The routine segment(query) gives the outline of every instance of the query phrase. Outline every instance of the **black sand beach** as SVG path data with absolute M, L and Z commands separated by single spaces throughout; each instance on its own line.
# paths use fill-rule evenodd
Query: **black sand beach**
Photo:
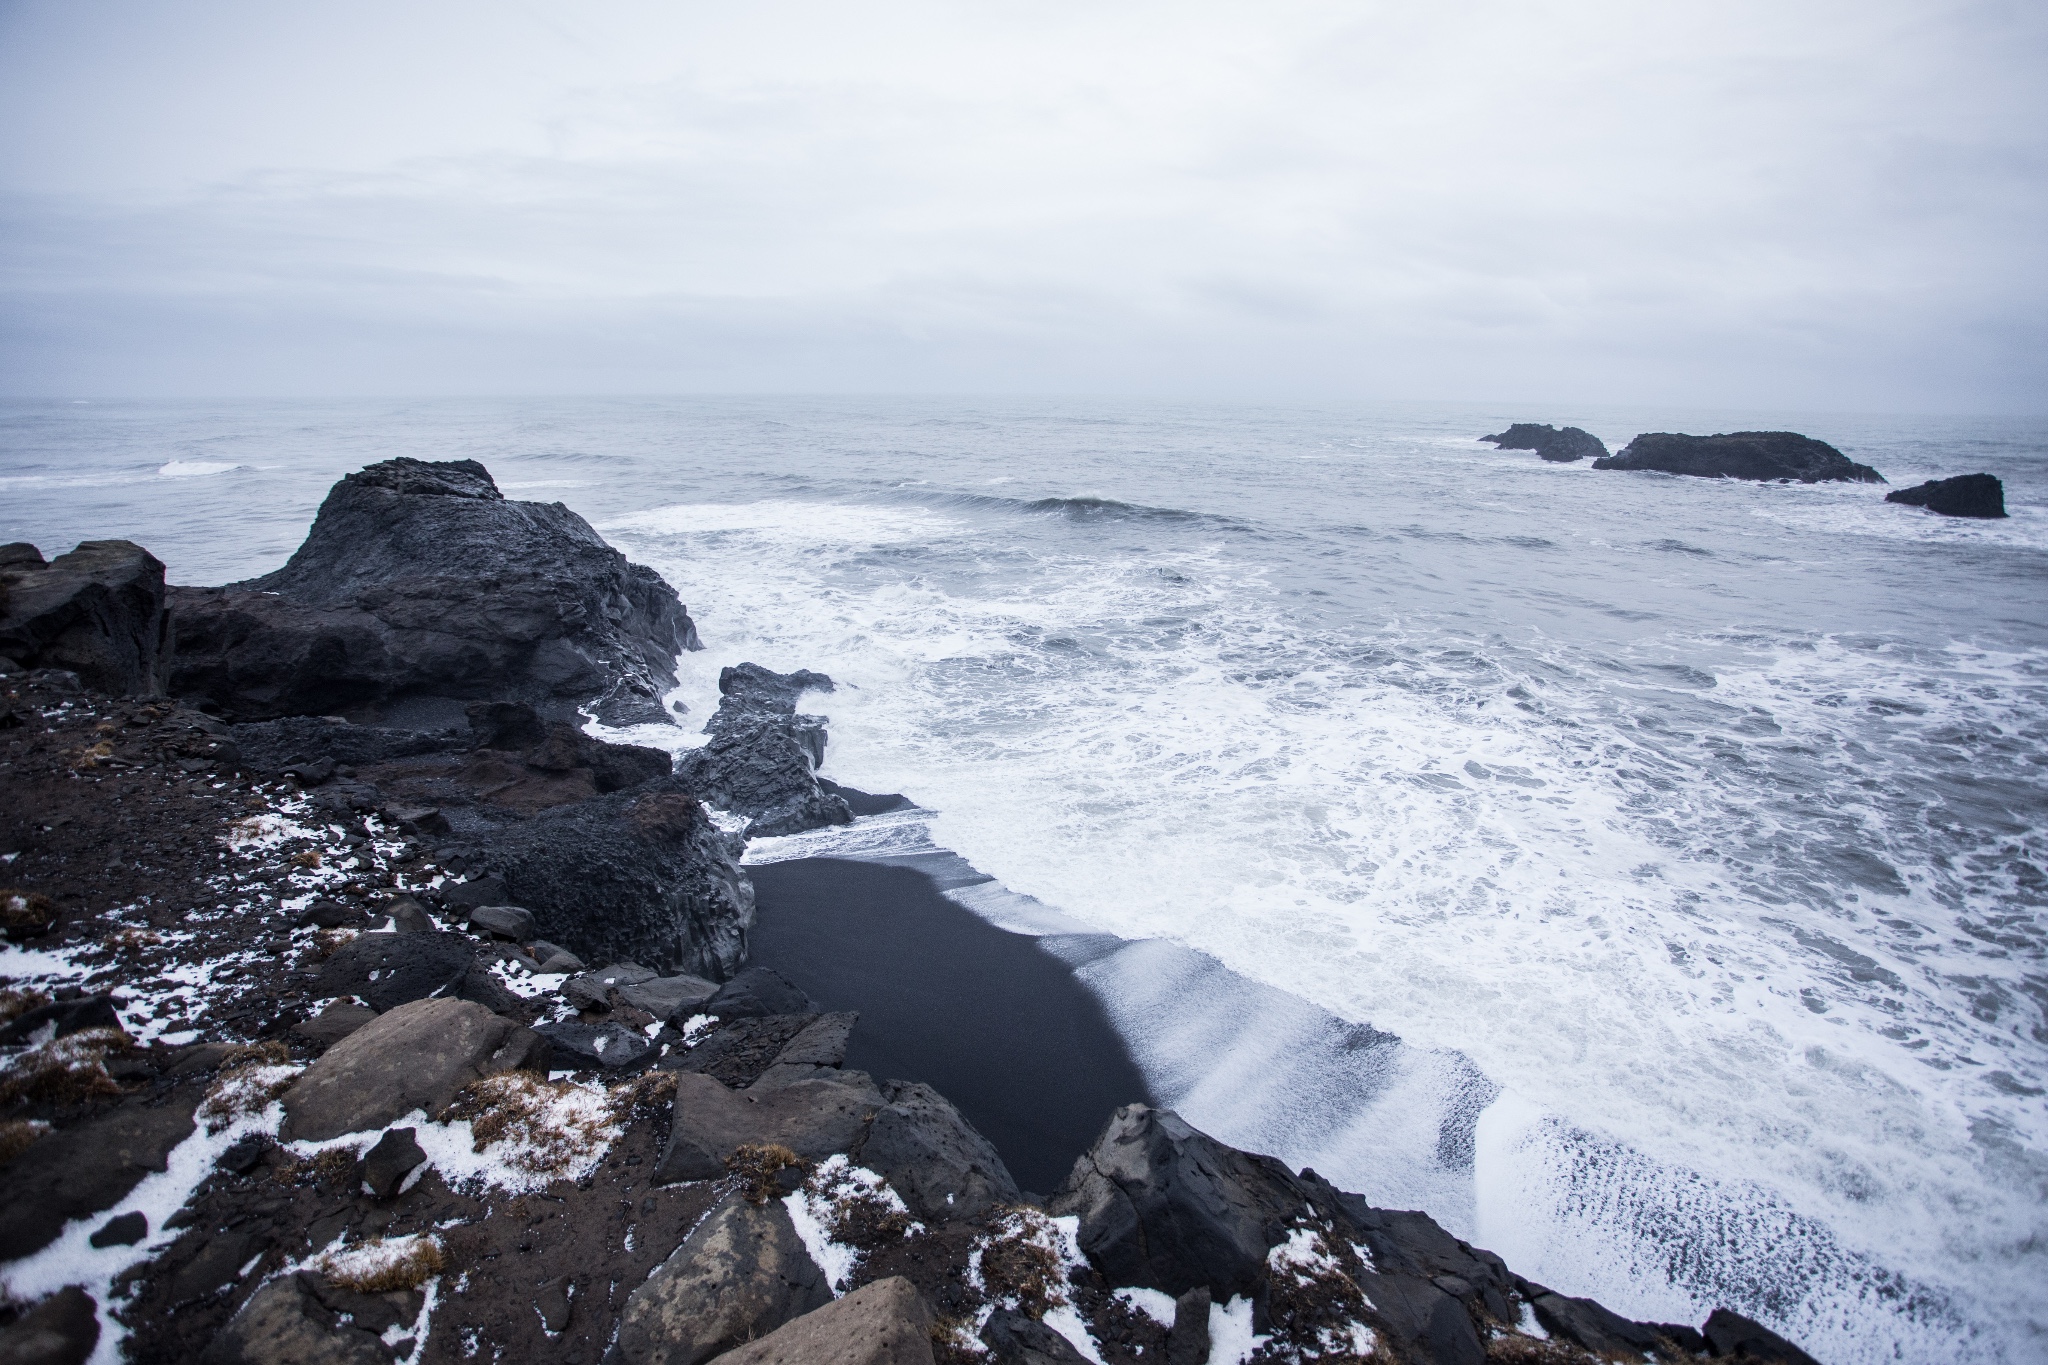
M 1057 1186 L 1118 1105 L 1148 1099 L 1143 1080 L 1094 997 L 1033 938 L 998 929 L 941 895 L 930 877 L 908 868 L 816 857 L 750 867 L 758 898 L 751 962 L 783 973 L 829 1010 L 861 1011 L 845 1065 L 885 1077 L 927 1082 L 944 1093 L 995 1146 L 1024 1188 L 1045 1192 Z

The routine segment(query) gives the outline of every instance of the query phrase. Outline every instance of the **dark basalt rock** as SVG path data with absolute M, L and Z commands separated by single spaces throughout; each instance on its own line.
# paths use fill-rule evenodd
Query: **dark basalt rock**
M 170 622 L 165 610 L 164 565 L 142 548 L 125 540 L 87 541 L 45 565 L 34 545 L 9 545 L 0 565 L 0 654 L 29 669 L 55 669 L 73 672 L 84 686 L 114 694 L 154 695 L 162 691 L 166 658 L 170 652 Z
M 235 725 L 228 728 L 245 767 L 257 773 L 291 774 L 313 785 L 330 777 L 337 765 L 363 766 L 414 756 L 455 751 L 469 747 L 470 736 L 458 731 L 425 732 L 397 728 L 351 724 L 335 716 L 295 717 Z
M 816 1006 L 804 992 L 779 973 L 765 968 L 749 968 L 737 974 L 700 1007 L 702 1012 L 724 1019 L 758 1016 L 808 1014 L 816 1012 Z
M 1276 1159 L 1241 1152 L 1197 1131 L 1171 1111 L 1135 1103 L 1119 1109 L 1093 1147 L 1078 1160 L 1070 1176 L 1046 1207 L 1056 1216 L 1080 1216 L 1079 1246 L 1113 1285 L 1155 1288 L 1175 1296 L 1205 1284 L 1220 1299 L 1253 1294 L 1264 1276 L 1267 1251 L 1285 1237 L 1288 1224 L 1307 1207 L 1309 1191 Z
M 1814 1358 L 1783 1338 L 1751 1320 L 1727 1309 L 1717 1309 L 1710 1316 L 1701 1331 L 1716 1358 L 1728 1358 L 1755 1365 L 1818 1365 Z
M 304 543 L 282 570 L 221 588 L 171 588 L 180 630 L 170 690 L 208 699 L 237 720 L 344 713 L 446 717 L 462 699 L 518 699 L 563 718 L 587 704 L 608 724 L 670 719 L 659 698 L 674 681 L 674 656 L 697 645 L 694 627 L 674 592 L 651 569 L 631 564 L 564 505 L 508 501 L 476 461 L 430 463 L 401 457 L 349 474 L 331 489 Z
M 662 778 L 639 788 L 551 809 L 492 833 L 472 862 L 489 872 L 473 884 L 484 887 L 478 904 L 511 903 L 532 911 L 538 936 L 586 961 L 647 963 L 666 973 L 684 972 L 717 980 L 730 976 L 745 959 L 754 913 L 753 886 L 735 862 L 738 850 L 675 778 Z
M 931 1222 L 978 1217 L 994 1205 L 1015 1203 L 1022 1196 L 995 1148 L 939 1093 L 923 1083 L 890 1080 L 880 1086 L 886 1103 L 876 1110 L 868 1131 L 853 1155 L 856 1163 L 884 1175 L 916 1217 Z
M 710 742 L 679 757 L 675 772 L 690 790 L 717 807 L 748 818 L 747 838 L 788 834 L 851 821 L 854 815 L 845 798 L 822 788 L 815 771 L 822 762 L 827 738 L 824 718 L 796 713 L 797 698 L 806 690 L 833 691 L 832 679 L 806 669 L 782 676 L 748 662 L 720 673 L 721 704 L 704 729 Z
M 630 1066 L 643 1060 L 653 1048 L 646 1035 L 623 1025 L 609 1022 L 592 1025 L 572 1021 L 540 1024 L 535 1030 L 549 1045 L 547 1069 L 566 1070 L 589 1069 L 615 1069 Z
M 1547 424 L 1515 423 L 1506 432 L 1478 438 L 1503 450 L 1533 450 L 1544 460 L 1550 462 L 1571 462 L 1590 457 L 1597 459 L 1608 456 L 1607 449 L 1599 439 L 1583 429 L 1573 426 L 1560 429 Z
M 1871 467 L 1853 462 L 1832 446 L 1795 432 L 1739 432 L 1705 436 L 1668 433 L 1640 434 L 1617 454 L 1594 460 L 1594 469 L 1651 470 L 1691 476 L 1807 482 L 1838 481 L 1885 482 L 1884 477 Z
M 1087 1358 L 1055 1330 L 1020 1312 L 1000 1309 L 990 1316 L 979 1337 L 990 1352 L 992 1359 L 1006 1365 L 1085 1365 Z
M 83 1365 L 93 1354 L 101 1332 L 95 1300 L 75 1284 L 64 1288 L 36 1305 L 0 1332 L 0 1360 L 9 1365 Z
M 501 1014 L 516 1011 L 514 998 L 477 960 L 470 946 L 457 935 L 438 932 L 364 934 L 342 948 L 324 963 L 311 991 L 316 999 L 356 996 L 381 1013 L 410 1002 L 437 996 L 473 1001 Z
M 69 1000 L 60 1000 L 26 1012 L 0 1027 L 0 1045 L 17 1046 L 40 1040 L 45 1032 L 51 1039 L 93 1028 L 121 1028 L 121 1022 L 112 997 L 108 995 L 96 995 Z
M 2002 482 L 1994 476 L 1981 473 L 1927 481 L 1915 487 L 1897 490 L 1887 494 L 1886 502 L 1923 507 L 1934 512 L 1950 516 L 1991 519 L 2007 517 Z
M 399 1192 L 409 1174 L 427 1160 L 426 1154 L 416 1141 L 417 1131 L 414 1127 L 389 1128 L 362 1158 L 359 1171 L 363 1182 L 378 1199 L 387 1199 Z
M 194 1130 L 194 1113 L 204 1092 L 198 1087 L 183 1087 L 159 1106 L 132 1099 L 55 1138 L 37 1141 L 7 1167 L 8 1197 L 0 1202 L 0 1246 L 10 1258 L 28 1256 L 53 1240 L 68 1221 L 106 1210 L 128 1195 L 149 1173 L 167 1170 L 170 1152 Z

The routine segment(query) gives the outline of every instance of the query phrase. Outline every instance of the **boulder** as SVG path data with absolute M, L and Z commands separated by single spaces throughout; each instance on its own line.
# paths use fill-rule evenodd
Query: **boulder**
M 780 1202 L 753 1204 L 737 1192 L 728 1194 L 674 1252 L 628 1298 L 619 1319 L 616 1347 L 620 1359 L 630 1365 L 696 1365 L 771 1332 L 791 1320 L 831 1302 L 831 1292 Z
M 1210 1315 L 1213 1300 L 1207 1286 L 1198 1286 L 1178 1296 L 1166 1346 L 1167 1365 L 1207 1365 L 1211 1355 Z
M 882 1174 L 915 1216 L 930 1223 L 977 1217 L 994 1205 L 1019 1201 L 1019 1190 L 996 1150 L 943 1096 L 926 1084 L 892 1080 L 879 1087 L 885 1103 L 875 1110 L 871 1125 L 851 1154 L 857 1164 Z
M 641 1010 L 665 1022 L 681 1022 L 702 1011 L 704 1006 L 721 988 L 715 983 L 698 976 L 683 974 L 672 976 L 651 978 L 642 982 L 616 987 L 617 996 L 622 1003 Z
M 673 761 L 667 750 L 610 743 L 587 735 L 570 723 L 546 720 L 530 705 L 506 702 L 480 702 L 464 708 L 477 749 L 516 753 L 536 771 L 561 773 L 587 768 L 599 793 L 620 790 L 673 772 Z
M 36 1141 L 7 1166 L 8 1197 L 0 1202 L 0 1245 L 9 1259 L 28 1256 L 54 1240 L 68 1221 L 105 1211 L 126 1197 L 149 1173 L 166 1171 L 171 1151 L 194 1131 L 194 1113 L 203 1092 L 199 1086 L 183 1086 L 155 1106 L 134 1098 L 81 1124 Z
M 1503 450 L 1533 450 L 1547 462 L 1572 462 L 1585 458 L 1605 458 L 1608 453 L 1603 443 L 1589 432 L 1574 426 L 1559 428 L 1546 424 L 1515 423 L 1502 433 L 1478 438 Z
M 1368 1273 L 1359 1276 L 1359 1285 L 1376 1312 L 1373 1325 L 1400 1353 L 1400 1359 L 1417 1361 L 1419 1365 L 1485 1365 L 1486 1353 L 1474 1321 L 1457 1298 L 1433 1282 L 1409 1275 Z
M 1460 1287 L 1458 1295 L 1470 1312 L 1512 1325 L 1520 1313 L 1510 1301 L 1518 1283 L 1501 1258 L 1453 1237 L 1424 1212 L 1375 1209 L 1359 1195 L 1331 1191 L 1337 1204 L 1347 1216 L 1358 1240 L 1369 1249 L 1374 1263 L 1383 1273 L 1412 1275 L 1442 1286 Z M 1305 1181 L 1314 1173 L 1303 1172 Z
M 417 1141 L 417 1131 L 414 1127 L 389 1128 L 362 1158 L 360 1169 L 362 1182 L 374 1196 L 381 1199 L 390 1198 L 401 1190 L 407 1177 L 428 1159 Z
M 1981 473 L 1928 481 L 1912 488 L 1900 489 L 1887 494 L 1886 502 L 1922 507 L 1947 516 L 1992 519 L 2007 517 L 2002 482 L 1994 476 Z
M 652 570 L 629 563 L 566 506 L 506 500 L 482 465 L 470 460 L 436 463 L 400 458 L 368 466 L 333 485 L 299 551 L 277 572 L 222 588 L 170 590 L 180 627 L 171 690 L 208 699 L 237 719 L 364 712 L 380 715 L 447 715 L 469 699 L 521 700 L 567 719 L 582 705 L 612 724 L 669 719 L 659 699 L 674 682 L 673 661 L 681 650 L 699 647 L 693 625 L 675 594 Z
M 530 910 L 518 906 L 499 905 L 478 907 L 470 912 L 468 921 L 470 928 L 522 943 L 531 942 L 536 936 L 535 918 Z
M 164 565 L 142 548 L 125 540 L 87 541 L 45 565 L 32 546 L 14 547 L 13 563 L 0 565 L 0 654 L 27 668 L 71 671 L 88 688 L 112 694 L 156 695 L 162 691 L 170 645 L 170 621 L 165 611 Z
M 60 1000 L 28 1011 L 0 1026 L 0 1046 L 16 1046 L 47 1041 L 73 1033 L 96 1028 L 119 1029 L 122 1025 L 112 995 L 93 995 L 70 1000 Z
M 823 1072 L 839 1068 L 843 1063 L 858 1016 L 857 1012 L 836 1012 L 818 1016 L 807 1023 L 777 1051 L 771 1063 L 750 1082 L 748 1088 L 767 1089 L 814 1077 Z
M 1886 482 L 1875 469 L 1851 461 L 1833 446 L 1794 432 L 1737 432 L 1705 436 L 1668 433 L 1641 433 L 1618 453 L 1594 460 L 1595 469 L 1652 470 L 1683 475 L 1811 483 L 1825 481 Z
M 568 1021 L 539 1024 L 535 1030 L 548 1045 L 544 1067 L 551 1070 L 618 1069 L 643 1061 L 654 1046 L 646 1035 L 623 1025 L 609 1021 L 593 1025 Z
M 692 1046 L 680 1052 L 673 1052 L 661 1062 L 665 1068 L 709 1075 L 732 1089 L 752 1088 L 777 1068 L 778 1058 L 819 1017 L 811 1015 L 770 1015 L 723 1021 L 697 1037 Z M 784 1072 L 784 1079 L 805 1079 L 804 1075 L 791 1078 Z M 803 1069 L 814 1074 L 814 1068 Z
M 81 1288 L 73 1284 L 44 1299 L 0 1331 L 0 1365 L 82 1365 L 92 1357 L 101 1332 L 95 1300 Z
M 720 1365 L 934 1365 L 930 1314 L 910 1281 L 898 1275 L 872 1283 L 790 1322 L 766 1336 L 718 1357 Z
M 147 1215 L 140 1211 L 131 1211 L 111 1219 L 91 1234 L 88 1240 L 90 1245 L 96 1248 L 134 1245 L 146 1238 L 149 1229 Z
M 362 935 L 339 950 L 323 964 L 311 990 L 315 998 L 355 996 L 382 1012 L 413 1001 L 439 996 L 473 1001 L 491 1010 L 505 1012 L 517 1007 L 513 997 L 478 961 L 469 945 L 460 936 L 438 932 Z
M 663 970 L 723 979 L 744 962 L 755 910 L 752 884 L 736 862 L 738 850 L 673 778 L 662 778 L 639 788 L 551 809 L 501 828 L 483 841 L 471 866 L 496 887 L 494 901 L 521 905 L 533 912 L 537 935 L 589 962 L 633 959 Z
M 282 1275 L 260 1288 L 214 1338 L 202 1358 L 204 1365 L 391 1365 L 392 1358 L 377 1335 L 363 1327 L 341 1321 L 308 1287 L 309 1274 Z
M 468 747 L 468 736 L 453 730 L 431 732 L 391 727 L 352 724 L 335 716 L 292 716 L 278 719 L 232 725 L 228 730 L 245 767 L 258 773 L 297 774 L 302 781 L 318 774 L 323 781 L 339 764 L 359 768 L 404 758 L 458 751 Z
M 740 1144 L 782 1144 L 809 1161 L 852 1150 L 865 1136 L 869 1119 L 884 1103 L 882 1094 L 865 1073 L 847 1072 L 800 1082 L 763 1093 L 733 1091 L 706 1074 L 679 1072 L 670 1135 L 652 1179 L 658 1184 L 719 1178 L 726 1174 L 726 1159 Z
M 536 1035 L 474 1002 L 440 997 L 401 1004 L 338 1042 L 314 1062 L 282 1097 L 285 1116 L 281 1134 L 286 1140 L 322 1140 L 383 1127 L 417 1108 L 432 1116 L 447 1107 L 462 1087 L 485 1076 L 526 1065 L 538 1042 Z
M 803 991 L 781 974 L 770 969 L 755 967 L 739 972 L 703 1004 L 702 1012 L 726 1019 L 778 1015 L 806 1014 L 815 1012 L 815 1005 Z
M 1171 1111 L 1134 1103 L 1119 1109 L 1046 1207 L 1054 1216 L 1079 1215 L 1079 1246 L 1112 1285 L 1155 1288 L 1175 1296 L 1203 1284 L 1220 1300 L 1254 1293 L 1263 1277 L 1268 1249 L 1283 1239 L 1290 1221 L 1305 1211 L 1312 1191 L 1274 1158 L 1243 1153 L 1199 1132 Z
M 981 1340 L 990 1350 L 993 1360 L 1005 1365 L 1087 1365 L 1087 1359 L 1067 1339 L 1051 1327 L 1020 1312 L 999 1309 L 989 1317 L 980 1334 Z
M 723 810 L 748 818 L 747 838 L 792 834 L 807 829 L 851 822 L 854 814 L 844 798 L 821 787 L 815 771 L 822 762 L 827 738 L 824 718 L 796 714 L 796 701 L 804 690 L 834 690 L 831 678 L 805 669 L 785 676 L 748 663 L 721 671 L 719 708 L 704 728 L 709 742 L 678 757 L 675 770 L 686 789 Z
M 377 1017 L 377 1011 L 349 1001 L 337 1001 L 313 1017 L 293 1025 L 290 1031 L 295 1036 L 321 1047 L 328 1047 L 353 1033 Z
M 1760 1324 L 1726 1309 L 1716 1309 L 1709 1317 L 1702 1331 L 1716 1359 L 1731 1358 L 1746 1365 L 1819 1365 L 1813 1357 Z

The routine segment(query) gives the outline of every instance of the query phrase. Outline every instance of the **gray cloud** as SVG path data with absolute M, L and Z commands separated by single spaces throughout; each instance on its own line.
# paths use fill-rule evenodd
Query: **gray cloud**
M 736 12 L 703 4 L 365 3 L 321 9 L 211 0 L 77 5 L 19 0 L 0 9 L 0 312 L 0 390 L 23 394 L 772 390 L 1050 390 L 1669 401 L 1788 407 L 2048 409 L 2042 241 L 2048 227 L 2048 17 L 2021 4 L 1505 3 L 1037 4 L 791 3 Z

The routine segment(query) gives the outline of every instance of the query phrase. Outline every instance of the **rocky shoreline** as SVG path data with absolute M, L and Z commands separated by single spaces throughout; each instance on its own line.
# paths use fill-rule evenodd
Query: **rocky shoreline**
M 615 553 L 567 508 L 506 501 L 481 465 L 391 460 L 337 483 L 303 547 L 279 573 L 221 589 L 164 588 L 162 565 L 127 542 L 93 542 L 47 564 L 33 546 L 0 548 L 0 922 L 10 942 L 0 966 L 1 1361 L 300 1362 L 544 1360 L 642 1362 L 1442 1362 L 1726 1359 L 1807 1362 L 1798 1348 L 1725 1309 L 1700 1326 L 1637 1323 L 1529 1281 L 1418 1213 L 1378 1209 L 1307 1172 L 1225 1146 L 1133 1093 L 1094 1117 L 1096 1136 L 1049 1194 L 1022 1190 L 996 1146 L 937 1088 L 849 1067 L 863 1023 L 751 960 L 757 893 L 739 859 L 747 839 L 837 824 L 889 803 L 819 780 L 827 723 L 797 706 L 833 686 L 823 674 L 727 669 L 706 743 L 683 757 L 590 739 L 576 720 L 652 720 L 696 631 L 669 585 Z M 897 1005 L 892 1030 L 955 1029 L 971 1002 Z

